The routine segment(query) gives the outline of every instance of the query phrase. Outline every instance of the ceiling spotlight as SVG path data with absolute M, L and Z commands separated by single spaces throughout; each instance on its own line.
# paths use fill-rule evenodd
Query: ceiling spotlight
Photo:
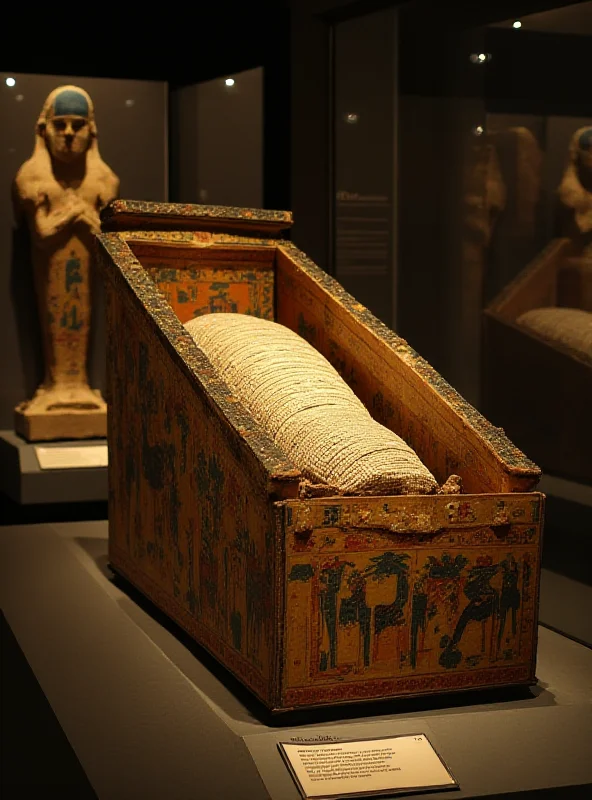
M 350 112 L 350 113 L 345 114 L 345 121 L 349 124 L 354 124 L 358 122 L 359 120 L 359 116 L 358 114 L 354 112 Z
M 477 64 L 483 64 L 491 60 L 492 58 L 491 54 L 482 52 L 480 53 L 472 53 L 469 58 L 472 63 Z
M 482 136 L 484 132 L 484 128 L 480 125 L 473 127 L 473 132 L 475 136 Z
M 522 24 L 520 20 L 516 20 L 515 22 L 514 20 L 512 27 L 515 29 L 520 29 L 522 26 Z
M 16 83 L 16 80 L 12 77 L 7 77 L 5 81 L 6 85 L 9 87 L 14 87 Z
M 227 87 L 231 87 L 234 86 L 235 82 L 236 81 L 232 78 L 228 78 L 225 80 L 225 84 Z

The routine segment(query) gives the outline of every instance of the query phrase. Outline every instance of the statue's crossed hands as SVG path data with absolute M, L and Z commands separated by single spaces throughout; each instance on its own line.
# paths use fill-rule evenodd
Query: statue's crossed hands
M 69 188 L 64 190 L 59 200 L 51 202 L 46 194 L 40 198 L 37 209 L 36 218 L 36 225 L 37 231 L 41 238 L 50 238 L 61 232 L 68 226 L 80 223 L 86 227 L 93 233 L 100 233 L 100 219 L 97 211 L 93 206 L 82 198 L 73 189 Z

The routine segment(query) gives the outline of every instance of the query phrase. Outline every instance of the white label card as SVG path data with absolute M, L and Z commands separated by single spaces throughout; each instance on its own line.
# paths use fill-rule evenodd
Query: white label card
M 318 800 L 334 798 L 365 797 L 374 795 L 460 788 L 457 783 L 427 738 L 424 733 L 392 737 L 307 744 L 284 742 L 278 745 L 303 798 Z
M 50 447 L 36 446 L 35 451 L 41 469 L 60 469 L 94 467 L 106 467 L 108 463 L 108 447 L 105 443 L 100 445 L 78 446 Z

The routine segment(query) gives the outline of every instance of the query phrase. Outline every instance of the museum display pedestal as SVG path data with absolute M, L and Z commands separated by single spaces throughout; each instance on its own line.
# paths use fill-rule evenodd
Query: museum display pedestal
M 592 736 L 592 650 L 543 627 L 539 628 L 538 684 L 531 689 L 463 693 L 456 696 L 363 705 L 271 717 L 232 677 L 128 585 L 115 581 L 108 566 L 106 521 L 6 527 L 0 530 L 0 605 L 18 643 L 98 798 L 211 798 L 297 800 L 298 793 L 277 749 L 277 741 L 325 736 L 354 738 L 425 732 L 462 786 L 454 797 L 577 797 L 589 796 L 592 777 L 589 743 Z M 436 792 L 415 797 L 450 798 L 450 793 Z
M 107 433 L 107 413 L 106 404 L 98 394 L 97 399 L 97 409 L 70 409 L 61 412 L 41 410 L 30 410 L 30 401 L 25 401 L 15 408 L 15 428 L 17 433 L 29 440 L 40 441 L 53 441 L 57 439 L 69 439 L 73 438 L 77 441 L 90 438 L 105 438 Z
M 66 450 L 71 454 L 73 448 L 101 448 L 101 457 L 106 449 L 106 440 L 103 439 L 29 443 L 11 430 L 0 430 L 0 491 L 17 503 L 24 505 L 56 503 L 107 501 L 107 466 L 72 466 L 61 468 L 42 469 L 37 453 L 37 448 L 52 449 L 58 456 Z M 74 459 L 84 463 L 85 458 Z M 91 450 L 86 449 L 86 454 L 90 454 Z

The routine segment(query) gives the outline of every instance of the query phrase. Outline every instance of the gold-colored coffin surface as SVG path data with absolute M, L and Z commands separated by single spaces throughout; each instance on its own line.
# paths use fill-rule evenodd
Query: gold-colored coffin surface
M 534 682 L 543 496 L 533 490 L 541 471 L 456 393 L 423 359 L 280 234 L 292 222 L 287 212 L 116 201 L 105 211 L 97 252 L 107 286 L 110 519 L 110 563 L 208 650 L 273 711 L 331 704 Z M 412 446 L 441 485 L 452 472 L 461 477 L 465 493 L 382 497 L 306 497 L 302 475 L 252 419 L 196 346 L 182 324 L 196 314 L 230 310 L 274 319 L 299 333 L 324 354 L 380 423 L 399 434 Z

